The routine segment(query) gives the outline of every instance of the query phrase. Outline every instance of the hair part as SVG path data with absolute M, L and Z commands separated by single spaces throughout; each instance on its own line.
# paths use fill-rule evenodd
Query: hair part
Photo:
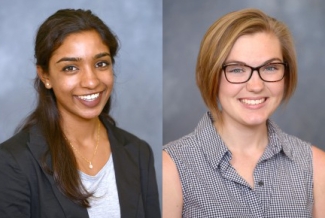
M 219 94 L 220 80 L 222 73 L 222 67 L 230 53 L 232 48 L 239 37 L 246 35 L 262 32 L 274 34 L 279 41 L 283 57 L 283 61 L 287 63 L 287 66 L 284 79 L 285 83 L 284 93 L 282 102 L 287 102 L 293 94 L 295 90 L 297 82 L 297 66 L 295 49 L 293 39 L 289 30 L 285 24 L 269 16 L 257 9 L 245 9 L 233 12 L 232 12 L 225 15 L 213 23 L 207 31 L 201 42 L 200 49 L 197 59 L 196 72 L 196 81 L 202 97 L 205 103 L 213 115 L 214 119 L 221 119 L 221 111 L 218 105 L 218 98 Z
M 26 119 L 23 123 L 16 131 L 27 129 L 34 125 L 38 124 L 42 132 L 48 145 L 48 150 L 44 155 L 42 159 L 42 168 L 48 173 L 52 175 L 58 187 L 63 194 L 79 205 L 85 207 L 90 207 L 88 199 L 93 194 L 87 192 L 82 184 L 78 171 L 76 158 L 64 135 L 61 125 L 61 120 L 60 113 L 57 107 L 55 94 L 52 89 L 47 89 L 39 77 L 37 75 L 34 81 L 34 87 L 38 95 L 38 101 L 35 109 Z M 49 63 L 54 51 L 60 47 L 68 35 L 88 31 L 96 31 L 100 36 L 103 42 L 109 49 L 113 64 L 115 63 L 115 59 L 119 46 L 118 39 L 104 22 L 89 10 L 85 10 L 63 9 L 56 12 L 45 20 L 38 30 L 35 42 L 35 52 L 34 56 L 36 60 L 36 65 L 41 68 L 43 72 L 48 74 L 50 72 Z M 111 106 L 111 96 L 102 110 L 101 115 L 108 119 L 115 126 L 115 121 L 109 114 Z M 50 154 L 51 160 L 52 168 L 45 163 Z

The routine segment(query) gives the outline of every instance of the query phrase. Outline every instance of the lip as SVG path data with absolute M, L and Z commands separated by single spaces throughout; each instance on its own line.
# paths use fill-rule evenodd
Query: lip
M 77 95 L 74 96 L 81 104 L 87 107 L 92 108 L 97 106 L 101 101 L 103 93 L 103 91 L 100 92 L 90 93 L 89 94 Z M 98 94 L 98 98 L 97 96 Z
M 264 107 L 267 101 L 268 101 L 268 97 L 251 97 L 245 98 L 239 98 L 238 100 L 245 108 L 252 109 L 258 109 Z

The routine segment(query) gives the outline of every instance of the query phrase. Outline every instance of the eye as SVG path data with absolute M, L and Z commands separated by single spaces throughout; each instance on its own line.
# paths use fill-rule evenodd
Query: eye
M 227 74 L 228 73 L 232 73 L 236 74 L 245 72 L 246 70 L 247 69 L 243 66 L 239 65 L 228 65 L 225 70 Z
M 275 63 L 274 64 L 273 63 L 266 65 L 263 69 L 263 71 L 271 72 L 273 71 L 277 71 L 281 68 L 279 67 L 283 65 Z
M 101 62 L 97 62 L 95 65 L 96 68 L 105 68 L 109 66 L 111 64 L 109 62 L 105 61 L 99 61 Z
M 78 70 L 78 68 L 74 66 L 65 66 L 62 70 L 62 71 L 69 72 Z

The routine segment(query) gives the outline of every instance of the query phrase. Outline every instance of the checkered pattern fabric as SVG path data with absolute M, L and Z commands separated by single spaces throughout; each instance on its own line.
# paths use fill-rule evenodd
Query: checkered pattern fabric
M 313 177 L 311 145 L 293 136 L 288 135 L 281 131 L 272 121 L 268 120 L 268 131 L 269 143 L 264 153 L 260 159 L 254 171 L 254 188 L 252 189 L 230 164 L 231 154 L 214 127 L 211 115 L 208 111 L 204 116 L 193 133 L 164 146 L 164 150 L 169 154 L 175 163 L 179 172 L 182 186 L 184 204 L 183 213 L 183 218 L 220 218 L 224 217 L 231 218 L 295 218 L 312 217 L 313 199 Z

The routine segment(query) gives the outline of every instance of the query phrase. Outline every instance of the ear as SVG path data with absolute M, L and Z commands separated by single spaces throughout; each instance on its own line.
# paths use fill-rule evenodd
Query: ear
M 38 76 L 44 84 L 44 85 L 47 89 L 51 89 L 52 88 L 49 77 L 48 73 L 43 70 L 41 66 L 37 65 L 37 72 Z

